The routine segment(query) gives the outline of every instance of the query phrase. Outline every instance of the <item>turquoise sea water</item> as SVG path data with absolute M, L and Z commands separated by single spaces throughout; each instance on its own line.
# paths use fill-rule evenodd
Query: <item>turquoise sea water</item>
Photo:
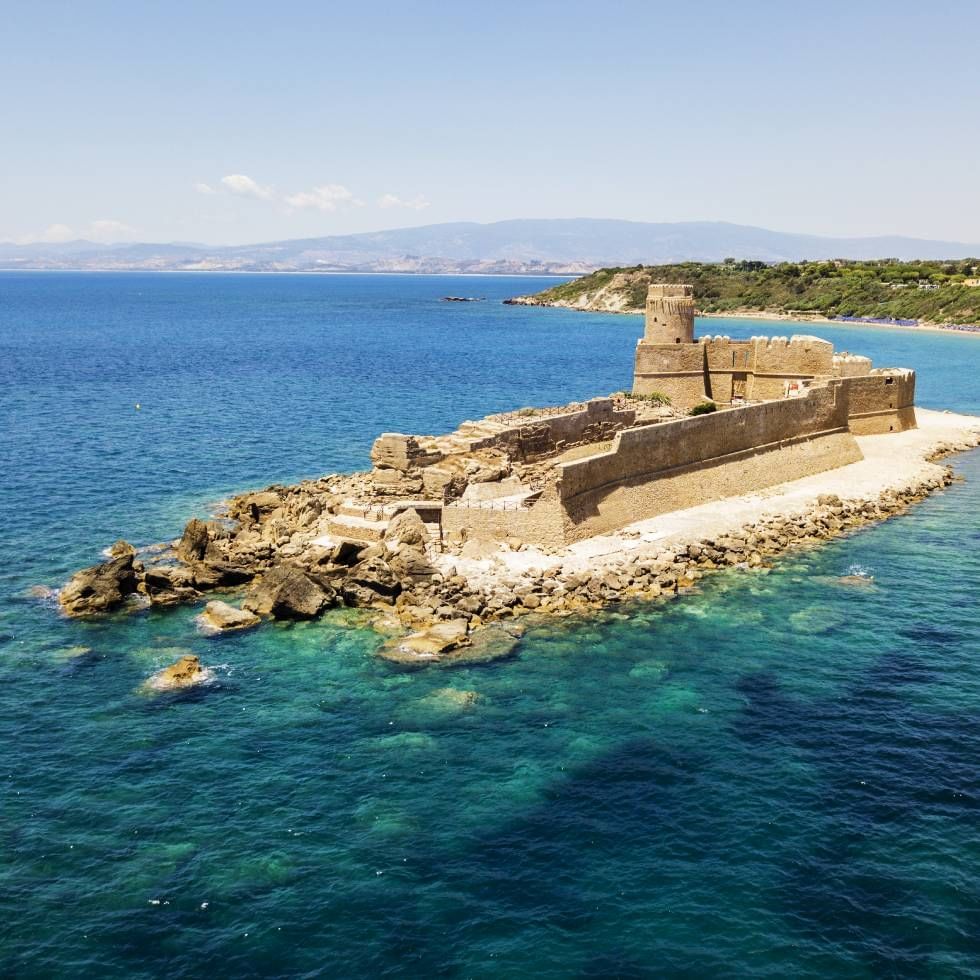
M 724 573 L 683 601 L 624 606 L 602 616 L 537 625 L 511 660 L 481 667 L 405 673 L 372 657 L 378 640 L 350 615 L 215 639 L 196 634 L 190 609 L 70 623 L 27 592 L 32 584 L 56 584 L 120 535 L 140 544 L 176 535 L 185 519 L 232 491 L 363 465 L 379 430 L 440 431 L 487 412 L 599 394 L 628 386 L 639 319 L 500 306 L 498 299 L 545 285 L 544 281 L 466 278 L 0 274 L 0 973 L 18 976 L 441 976 L 454 977 L 867 976 L 958 977 L 980 972 L 980 453 L 957 458 L 964 481 L 889 523 L 779 562 L 772 574 Z M 918 368 L 920 404 L 980 413 L 978 338 L 819 326 L 802 327 L 885 364 Z M 216 684 L 188 695 L 147 698 L 137 687 L 185 649 L 216 669 Z M 758 323 L 713 320 L 701 329 L 743 337 L 770 329 Z M 832 579 L 858 566 L 876 575 L 874 589 L 842 589 Z M 438 692 L 446 686 L 479 694 L 467 710 Z M 448 293 L 489 297 L 480 304 L 440 304 Z

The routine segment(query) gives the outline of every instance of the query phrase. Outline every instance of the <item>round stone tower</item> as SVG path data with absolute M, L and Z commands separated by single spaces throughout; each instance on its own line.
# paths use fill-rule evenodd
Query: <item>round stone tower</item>
M 694 319 L 695 305 L 692 285 L 650 284 L 646 304 L 644 342 L 655 344 L 688 344 L 694 342 Z

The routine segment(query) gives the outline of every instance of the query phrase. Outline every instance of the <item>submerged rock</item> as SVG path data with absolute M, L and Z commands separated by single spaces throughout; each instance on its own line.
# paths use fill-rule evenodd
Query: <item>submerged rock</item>
M 437 623 L 413 634 L 388 640 L 378 651 L 378 655 L 388 661 L 408 666 L 459 666 L 490 662 L 512 656 L 519 645 L 522 631 L 512 630 L 496 624 L 468 634 L 466 620 L 458 619 Z
M 815 635 L 831 632 L 844 624 L 845 620 L 841 613 L 829 606 L 814 605 L 807 607 L 791 614 L 789 620 L 792 629 L 799 633 Z
M 70 616 L 83 616 L 107 612 L 120 605 L 125 599 L 136 591 L 137 583 L 132 554 L 130 554 L 78 571 L 61 590 L 59 601 L 65 613 Z
M 439 660 L 444 654 L 470 642 L 468 636 L 468 622 L 464 619 L 457 619 L 434 624 L 426 629 L 388 642 L 379 651 L 379 656 L 392 662 L 414 664 L 433 662 Z
M 93 652 L 91 647 L 83 645 L 76 645 L 63 648 L 57 651 L 57 655 L 60 659 L 68 661 L 76 660 L 89 657 Z
M 669 672 L 669 668 L 664 662 L 652 659 L 639 662 L 629 670 L 628 676 L 633 679 L 644 679 L 661 680 L 667 676 Z
M 186 655 L 172 665 L 156 673 L 145 682 L 144 686 L 146 690 L 159 692 L 183 689 L 205 683 L 213 679 L 213 672 L 202 666 L 198 657 L 194 655 Z
M 502 626 L 491 626 L 480 630 L 471 635 L 469 643 L 449 651 L 440 658 L 439 663 L 445 666 L 460 666 L 490 662 L 505 659 L 514 655 L 520 644 L 520 636 Z
M 459 689 L 451 687 L 438 688 L 419 700 L 419 704 L 436 710 L 452 712 L 460 712 L 472 709 L 478 703 L 480 696 L 476 691 Z
M 200 623 L 207 628 L 216 631 L 230 631 L 246 629 L 256 625 L 261 621 L 260 617 L 254 613 L 247 610 L 239 609 L 223 601 L 215 600 L 207 603 L 204 610 L 199 617 Z
M 387 750 L 408 751 L 430 751 L 438 746 L 437 740 L 432 736 L 426 733 L 414 731 L 407 731 L 378 738 L 375 743 L 379 747 Z

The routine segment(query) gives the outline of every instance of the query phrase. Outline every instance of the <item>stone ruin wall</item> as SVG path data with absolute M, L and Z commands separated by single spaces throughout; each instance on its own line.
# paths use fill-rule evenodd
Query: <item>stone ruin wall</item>
M 524 507 L 505 509 L 493 508 L 489 506 L 468 506 L 456 503 L 444 506 L 442 513 L 442 531 L 446 540 L 457 543 L 469 540 L 498 541 L 514 538 L 524 543 L 552 549 L 562 549 L 568 542 L 565 512 L 553 487 L 549 487 L 537 500 Z
M 456 432 L 444 437 L 420 437 L 398 433 L 384 433 L 375 440 L 371 452 L 371 459 L 375 469 L 405 472 L 433 467 L 451 456 L 497 449 L 516 461 L 527 462 L 557 454 L 565 449 L 610 439 L 614 434 L 635 424 L 637 415 L 633 409 L 617 409 L 612 398 L 597 398 L 588 401 L 582 409 L 570 412 L 532 417 L 498 430 L 481 433 L 481 423 L 466 423 Z
M 633 409 L 616 409 L 612 398 L 596 398 L 587 402 L 584 409 L 574 412 L 529 419 L 525 422 L 471 443 L 471 450 L 499 449 L 518 461 L 526 462 L 547 457 L 573 447 L 607 440 L 620 431 L 634 425 L 637 416 Z

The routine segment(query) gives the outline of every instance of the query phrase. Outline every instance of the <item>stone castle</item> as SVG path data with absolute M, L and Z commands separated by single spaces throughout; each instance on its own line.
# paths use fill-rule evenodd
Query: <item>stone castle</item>
M 645 334 L 637 343 L 633 392 L 642 395 L 664 393 L 676 407 L 689 408 L 706 401 L 733 406 L 798 396 L 814 385 L 836 379 L 865 379 L 859 383 L 849 382 L 849 428 L 858 435 L 915 428 L 913 371 L 873 371 L 869 358 L 847 354 L 835 354 L 831 343 L 809 336 L 732 340 L 726 337 L 694 338 L 694 297 L 691 285 L 652 285 L 647 293 Z
M 873 369 L 869 358 L 834 352 L 831 344 L 815 337 L 733 339 L 694 336 L 694 297 L 691 285 L 654 285 L 649 288 L 644 336 L 637 343 L 633 392 L 558 409 L 524 410 L 463 424 L 455 433 L 436 437 L 385 433 L 372 446 L 372 470 L 361 492 L 337 509 L 329 529 L 331 536 L 366 541 L 380 539 L 393 516 L 413 508 L 445 544 L 458 545 L 471 540 L 533 544 L 554 549 L 661 514 L 805 477 L 863 459 L 857 437 L 886 434 L 916 427 L 913 370 Z M 690 416 L 689 410 L 704 403 L 716 410 Z

